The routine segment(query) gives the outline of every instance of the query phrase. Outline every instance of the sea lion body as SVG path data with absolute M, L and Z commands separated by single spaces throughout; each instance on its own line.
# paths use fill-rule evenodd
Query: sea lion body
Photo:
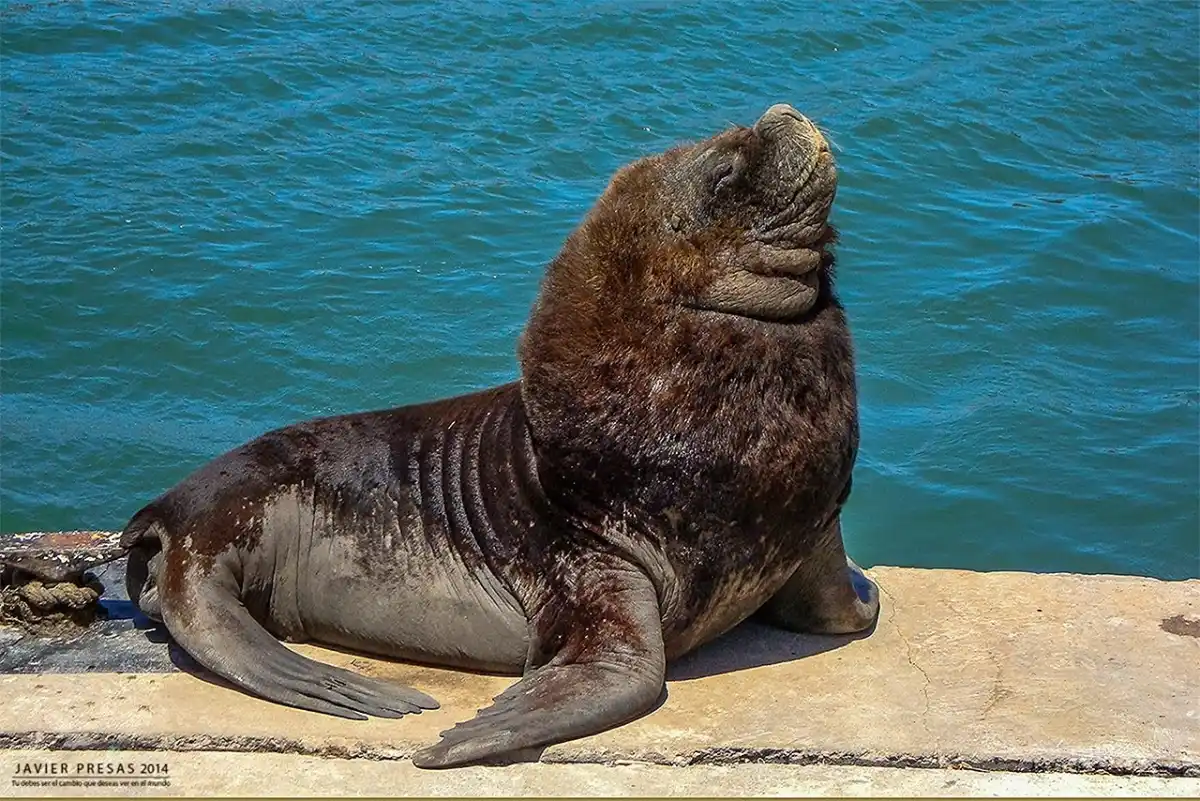
M 501 578 L 522 555 L 509 531 L 483 519 L 532 519 L 531 510 L 520 505 L 519 461 L 505 458 L 529 445 L 514 418 L 519 412 L 519 393 L 510 385 L 465 397 L 397 409 L 318 419 L 273 431 L 209 463 L 145 509 L 138 517 L 158 524 L 181 554 L 154 583 L 187 582 L 191 574 L 221 571 L 238 576 L 243 604 L 275 636 L 293 641 L 315 640 L 399 658 L 410 658 L 473 669 L 510 671 L 522 668 L 527 650 L 527 626 L 521 605 Z M 487 471 L 487 498 L 481 490 L 480 469 Z
M 666 662 L 717 636 L 755 612 L 794 630 L 845 632 L 868 628 L 878 612 L 877 592 L 843 553 L 839 521 L 859 443 L 853 357 L 846 317 L 832 292 L 827 215 L 835 184 L 831 157 L 817 129 L 790 107 L 776 106 L 757 123 L 622 169 L 550 268 L 520 345 L 521 381 L 470 395 L 391 410 L 317 419 L 268 433 L 201 468 L 134 516 L 125 532 L 130 596 L 200 663 L 250 692 L 286 704 L 342 716 L 399 716 L 437 705 L 423 693 L 306 660 L 277 642 L 310 640 L 403 659 L 526 676 L 471 721 L 460 724 L 414 759 L 428 768 L 462 764 L 601 731 L 647 711 L 662 692 Z

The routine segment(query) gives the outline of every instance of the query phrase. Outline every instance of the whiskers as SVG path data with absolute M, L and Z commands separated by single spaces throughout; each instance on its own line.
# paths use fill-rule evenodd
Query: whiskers
M 829 146 L 831 152 L 840 152 L 841 149 L 835 138 L 836 135 L 833 130 L 823 125 L 819 125 L 813 121 L 813 125 L 825 140 Z

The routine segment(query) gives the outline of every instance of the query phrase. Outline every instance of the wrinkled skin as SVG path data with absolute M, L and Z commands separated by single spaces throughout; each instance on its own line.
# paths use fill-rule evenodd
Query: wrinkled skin
M 435 403 L 306 422 L 267 434 L 201 468 L 137 514 L 125 531 L 131 597 L 204 666 L 251 693 L 291 706 L 347 717 L 398 716 L 437 706 L 421 692 L 306 660 L 277 640 L 314 641 L 435 664 L 524 674 L 488 707 L 413 758 L 418 766 L 447 768 L 600 732 L 647 712 L 662 694 L 666 662 L 714 638 L 755 612 L 790 630 L 829 633 L 869 629 L 878 612 L 878 591 L 845 556 L 838 517 L 849 490 L 858 437 L 853 357 L 847 324 L 832 289 L 829 212 L 837 181 L 832 157 L 818 129 L 788 106 L 773 106 L 757 123 L 623 167 L 551 264 L 519 347 L 521 382 Z

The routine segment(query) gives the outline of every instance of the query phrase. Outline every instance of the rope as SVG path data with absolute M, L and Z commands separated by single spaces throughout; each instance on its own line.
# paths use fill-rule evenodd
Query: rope
M 24 583 L 0 589 L 0 622 L 13 622 L 27 627 L 55 623 L 73 622 L 80 625 L 87 625 L 95 614 L 102 587 L 93 578 L 86 586 L 68 582 L 54 582 L 48 583 L 33 579 Z

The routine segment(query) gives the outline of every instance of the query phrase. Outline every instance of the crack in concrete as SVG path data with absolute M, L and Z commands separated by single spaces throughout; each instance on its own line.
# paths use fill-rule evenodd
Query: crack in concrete
M 1113 761 L 1086 757 L 1022 758 L 989 757 L 960 754 L 884 754 L 864 752 L 835 752 L 805 749 L 713 747 L 671 757 L 655 751 L 620 753 L 585 748 L 545 754 L 539 761 L 550 764 L 617 765 L 644 764 L 684 768 L 692 766 L 731 766 L 756 764 L 819 765 L 911 769 L 959 769 L 986 772 L 1057 773 L 1174 778 L 1200 778 L 1200 763 L 1180 760 L 1136 760 Z M 289 754 L 329 758 L 395 761 L 409 759 L 417 747 L 391 748 L 366 744 L 316 743 L 282 737 L 220 737 L 205 735 L 163 736 L 92 732 L 58 733 L 29 731 L 21 732 L 0 732 L 0 749 L 84 751 L 105 750 L 183 752 L 228 752 Z
M 1009 691 L 1004 688 L 1003 677 L 1003 663 L 993 652 L 987 651 L 987 657 L 995 670 L 987 700 L 979 715 L 979 720 L 985 720 L 1000 702 L 1009 695 Z
M 888 619 L 891 626 L 903 642 L 906 650 L 906 656 L 908 663 L 922 675 L 923 679 L 922 689 L 924 704 L 920 722 L 926 733 L 936 741 L 938 740 L 929 727 L 928 718 L 931 705 L 930 692 L 931 680 L 927 672 L 915 660 L 913 656 L 914 650 L 912 644 L 898 625 L 895 611 L 897 607 L 894 597 L 882 584 L 878 584 L 880 593 L 886 597 L 891 605 L 892 611 Z

